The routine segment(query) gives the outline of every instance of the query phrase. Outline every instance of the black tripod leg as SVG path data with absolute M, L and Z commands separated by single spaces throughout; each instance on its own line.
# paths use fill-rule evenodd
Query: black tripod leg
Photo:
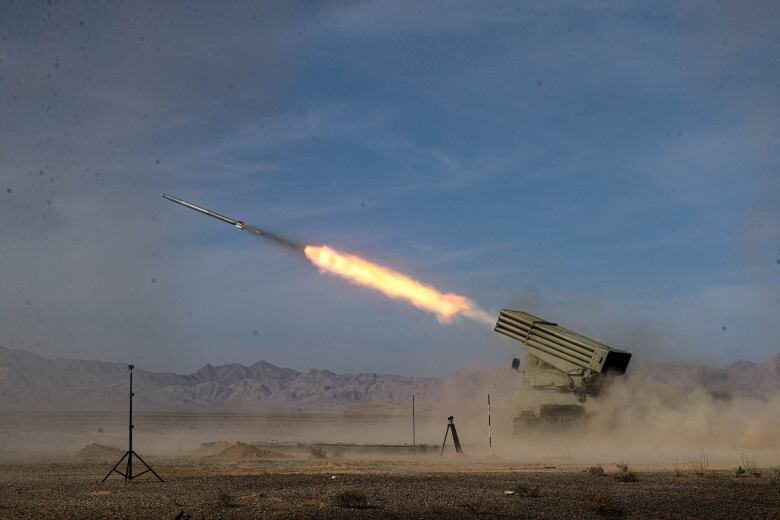
M 137 453 L 133 452 L 133 453 L 139 461 L 145 465 L 149 471 L 153 473 L 161 482 L 165 482 L 164 481 L 152 468 L 152 467 L 147 464 Z
M 457 453 L 461 454 L 463 453 L 455 425 L 454 424 L 450 427 L 452 428 L 452 433 L 453 439 Z
M 128 451 L 127 468 L 126 466 L 125 477 L 125 482 L 124 480 L 125 484 L 129 478 L 131 482 L 133 478 L 132 471 L 132 461 L 133 453 L 132 451 Z
M 116 468 L 120 465 L 127 455 L 127 453 L 126 452 L 123 456 L 108 473 L 105 478 L 101 481 L 104 482 L 115 470 L 116 472 Z
M 446 440 L 450 430 L 450 425 L 448 425 L 445 431 L 445 436 L 442 445 L 441 451 L 441 455 L 443 455 L 444 448 L 446 443 Z

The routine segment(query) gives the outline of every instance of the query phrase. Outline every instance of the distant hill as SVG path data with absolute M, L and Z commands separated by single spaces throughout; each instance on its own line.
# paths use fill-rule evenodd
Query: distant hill
M 185 375 L 163 372 L 152 372 L 137 368 L 134 372 L 134 388 L 139 409 L 195 409 L 232 410 L 323 407 L 369 401 L 410 401 L 412 395 L 433 397 L 442 391 L 443 381 L 439 379 L 370 374 L 339 374 L 326 370 L 312 370 L 300 372 L 261 361 L 249 366 L 239 364 L 207 365 L 191 374 Z M 128 370 L 126 364 L 86 360 L 48 359 L 26 351 L 0 347 L 0 410 L 95 410 L 114 409 L 126 402 L 128 390 Z
M 339 374 L 326 370 L 313 369 L 302 372 L 260 361 L 249 366 L 234 363 L 216 366 L 208 365 L 187 375 L 165 372 L 151 372 L 138 368 L 133 372 L 138 409 L 151 410 L 269 411 L 340 408 L 369 403 L 408 403 L 414 393 L 421 402 L 447 400 L 463 403 L 490 392 L 500 395 L 509 395 L 520 380 L 518 374 L 506 368 L 490 370 L 461 369 L 446 378 L 418 378 L 389 374 Z M 126 404 L 128 388 L 127 364 L 86 360 L 50 359 L 25 351 L 0 347 L 0 410 L 53 410 L 84 411 L 121 410 Z M 780 390 L 780 354 L 762 363 L 739 361 L 722 370 L 698 365 L 646 365 L 634 367 L 635 376 L 705 387 L 718 395 L 745 394 L 756 396 L 767 395 Z
M 727 379 L 731 388 L 750 394 L 761 395 L 767 395 L 775 392 L 780 389 L 780 354 L 761 363 L 757 363 L 746 361 L 739 361 L 733 364 L 725 371 Z
M 780 389 L 780 354 L 760 363 L 741 360 L 733 363 L 724 369 L 710 367 L 698 364 L 661 363 L 638 365 L 629 369 L 630 377 L 650 379 L 657 383 L 664 384 L 673 384 L 680 388 L 691 390 L 697 387 L 705 389 L 715 396 L 724 398 L 737 395 L 762 398 L 777 393 Z

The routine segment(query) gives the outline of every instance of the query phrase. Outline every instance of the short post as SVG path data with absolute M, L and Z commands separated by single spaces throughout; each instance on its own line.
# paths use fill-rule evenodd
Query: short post
M 490 394 L 487 395 L 488 411 L 488 424 L 489 446 L 489 454 L 492 458 L 492 434 L 491 413 L 491 409 Z
M 412 423 L 413 445 L 413 454 L 416 454 L 416 438 L 415 415 L 415 396 L 413 393 L 412 398 Z

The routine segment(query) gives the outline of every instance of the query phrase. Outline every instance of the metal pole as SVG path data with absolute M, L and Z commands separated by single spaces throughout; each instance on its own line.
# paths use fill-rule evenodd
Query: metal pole
M 489 453 L 492 458 L 492 430 L 491 415 L 491 411 L 490 394 L 487 395 L 488 407 L 488 423 L 489 445 Z
M 138 455 L 133 451 L 133 431 L 134 427 L 133 420 L 133 399 L 134 395 L 133 388 L 133 373 L 134 365 L 128 365 L 130 373 L 129 400 L 129 416 L 128 439 L 128 450 L 103 479 L 104 482 L 114 471 L 123 476 L 125 484 L 129 479 L 132 483 L 132 480 L 148 472 L 152 473 L 163 483 L 163 479 Z M 132 460 L 134 456 L 147 468 L 134 476 L 133 473 Z M 127 464 L 124 473 L 120 472 L 117 468 L 125 459 L 127 457 Z
M 126 475 L 131 481 L 133 477 L 132 472 L 133 443 L 132 445 L 133 433 L 133 395 L 134 397 L 133 388 L 133 373 L 134 365 L 129 365 L 130 375 L 129 407 L 129 437 L 128 462 Z
M 415 413 L 415 396 L 413 393 L 412 400 L 412 425 L 413 433 L 413 454 L 416 454 L 416 436 Z

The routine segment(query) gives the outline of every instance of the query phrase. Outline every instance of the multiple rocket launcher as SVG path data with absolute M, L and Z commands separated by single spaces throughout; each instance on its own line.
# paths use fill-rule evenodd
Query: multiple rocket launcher
M 570 375 L 600 374 L 609 372 L 621 374 L 625 372 L 631 357 L 630 353 L 613 348 L 530 314 L 521 311 L 502 309 L 493 330 L 523 343 L 539 358 L 546 363 Z
M 563 422 L 581 417 L 585 414 L 584 404 L 588 397 L 595 396 L 611 382 L 614 376 L 624 374 L 631 358 L 631 353 L 608 346 L 525 312 L 503 308 L 493 330 L 525 344 L 525 354 L 523 386 L 516 397 L 517 416 L 515 420 L 515 431 L 521 431 L 525 425 L 541 420 Z M 520 370 L 520 360 L 515 358 L 512 365 L 513 369 Z

